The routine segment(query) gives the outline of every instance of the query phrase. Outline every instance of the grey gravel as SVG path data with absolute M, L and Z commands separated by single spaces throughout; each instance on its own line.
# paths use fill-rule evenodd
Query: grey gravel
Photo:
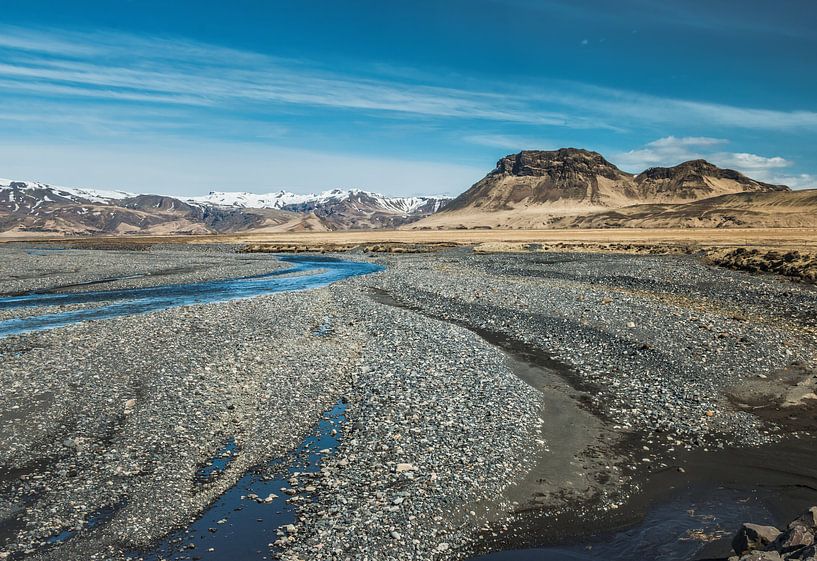
M 807 286 L 708 267 L 689 257 L 547 254 L 479 255 L 459 249 L 440 253 L 378 257 L 386 271 L 303 293 L 282 293 L 241 301 L 180 308 L 0 339 L 0 518 L 22 522 L 11 527 L 2 552 L 28 552 L 31 559 L 122 559 L 129 548 L 147 546 L 172 529 L 181 527 L 252 467 L 267 459 L 285 456 L 339 397 L 347 400 L 347 421 L 339 448 L 324 457 L 320 476 L 309 481 L 317 500 L 303 502 L 299 518 L 270 553 L 288 559 L 457 559 L 465 556 L 483 536 L 501 533 L 509 520 L 531 500 L 546 509 L 571 508 L 580 498 L 584 509 L 615 510 L 637 486 L 636 471 L 663 467 L 667 453 L 687 448 L 764 444 L 784 437 L 786 430 L 735 407 L 727 397 L 729 389 L 752 377 L 769 376 L 793 364 L 813 371 L 817 345 L 817 292 Z M 130 268 L 145 275 L 114 282 L 131 287 L 261 273 L 282 266 L 270 255 L 241 256 L 223 248 L 156 248 L 147 252 L 73 252 L 29 260 L 23 248 L 0 248 L 0 291 L 9 293 L 120 276 Z M 195 483 L 196 470 L 232 437 L 238 442 L 237 454 L 222 475 L 203 485 Z M 67 529 L 79 529 L 100 506 L 114 508 L 112 520 L 55 548 L 44 547 L 45 539 Z M 520 357 L 485 340 L 492 335 L 511 342 L 521 354 L 536 352 L 553 360 L 546 367 L 526 366 Z M 638 442 L 628 450 L 618 449 L 626 437 Z

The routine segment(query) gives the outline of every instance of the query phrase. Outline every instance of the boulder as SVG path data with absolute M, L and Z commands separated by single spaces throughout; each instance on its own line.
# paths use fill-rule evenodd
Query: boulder
M 778 538 L 781 534 L 780 530 L 772 526 L 765 526 L 748 523 L 744 523 L 732 542 L 733 549 L 739 556 L 751 550 L 762 549 L 768 546 Z
M 774 549 L 783 553 L 788 553 L 813 545 L 815 540 L 814 532 L 809 528 L 804 525 L 798 524 L 792 524 L 787 530 L 776 539 L 772 545 Z

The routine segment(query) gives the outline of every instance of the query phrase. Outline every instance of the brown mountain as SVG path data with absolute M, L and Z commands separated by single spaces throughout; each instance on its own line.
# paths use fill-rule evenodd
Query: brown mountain
M 553 228 L 581 222 L 570 219 L 606 213 L 610 216 L 611 210 L 648 204 L 682 204 L 733 193 L 768 193 L 789 192 L 788 187 L 759 182 L 733 170 L 723 169 L 703 160 L 689 161 L 670 168 L 651 168 L 637 175 L 625 173 L 596 152 L 572 148 L 551 151 L 525 151 L 502 158 L 488 175 L 435 214 L 408 226 L 413 229 L 478 228 Z
M 514 210 L 520 207 L 535 206 L 572 209 L 577 208 L 622 206 L 638 199 L 632 175 L 622 171 L 595 152 L 579 149 L 567 148 L 554 151 L 525 151 L 502 158 L 487 176 L 449 203 L 441 214 L 447 214 L 468 209 L 478 209 L 489 211 Z
M 704 160 L 692 160 L 673 167 L 655 167 L 646 170 L 635 177 L 639 198 L 644 201 L 655 202 L 688 202 L 721 195 L 744 192 L 766 192 L 789 191 L 789 187 L 764 183 L 750 178 L 734 170 L 720 168 Z

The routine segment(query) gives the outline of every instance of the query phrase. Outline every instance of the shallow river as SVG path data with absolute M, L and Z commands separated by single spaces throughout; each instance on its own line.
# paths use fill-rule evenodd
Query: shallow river
M 311 255 L 285 255 L 277 258 L 293 266 L 263 275 L 181 284 L 112 290 L 100 290 L 76 292 L 38 292 L 17 296 L 0 298 L 0 310 L 20 308 L 49 308 L 48 313 L 0 321 L 0 337 L 61 327 L 83 321 L 105 319 L 158 311 L 177 306 L 223 302 L 280 292 L 297 291 L 320 288 L 341 280 L 382 270 L 381 266 L 372 263 L 351 261 Z M 61 311 L 53 311 L 53 307 L 77 305 L 95 303 L 95 307 Z

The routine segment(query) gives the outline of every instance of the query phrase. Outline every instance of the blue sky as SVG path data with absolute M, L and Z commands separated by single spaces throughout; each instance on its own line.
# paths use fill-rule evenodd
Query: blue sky
M 182 1 L 0 0 L 0 177 L 39 180 L 69 186 L 103 187 L 183 195 L 201 194 L 211 190 L 310 191 L 352 186 L 393 194 L 459 193 L 484 175 L 500 156 L 520 150 L 575 146 L 597 150 L 628 172 L 702 157 L 758 178 L 802 188 L 817 186 L 817 1 L 713 0 L 581 0 L 321 1 Z

